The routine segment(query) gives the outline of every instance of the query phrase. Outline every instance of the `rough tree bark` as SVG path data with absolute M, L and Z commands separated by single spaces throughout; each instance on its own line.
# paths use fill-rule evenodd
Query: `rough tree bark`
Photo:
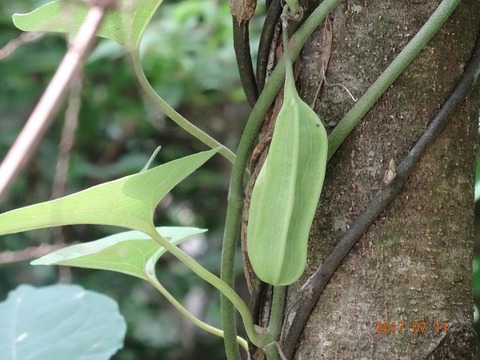
M 473 235 L 473 201 L 475 145 L 480 98 L 477 84 L 474 91 L 456 113 L 444 132 L 427 151 L 400 193 L 362 237 L 333 276 L 310 317 L 296 351 L 295 359 L 473 359 L 475 347 L 472 325 L 471 263 Z M 385 185 L 382 180 L 392 158 L 398 164 L 414 144 L 453 89 L 470 57 L 480 25 L 480 7 L 478 1 L 465 0 L 440 31 L 354 130 L 329 163 L 326 181 L 315 221 L 312 227 L 307 271 L 302 279 L 289 288 L 286 318 L 291 320 L 295 314 L 295 306 L 302 294 L 299 288 L 321 263 L 338 239 L 370 201 Z M 324 40 L 322 31 L 317 31 L 303 50 L 301 60 L 300 88 L 306 103 L 315 103 L 315 109 L 330 131 L 354 103 L 346 89 L 356 97 L 361 96 L 425 22 L 440 2 L 435 0 L 384 1 L 346 0 L 332 15 L 333 40 L 325 83 L 318 97 L 314 100 L 321 76 L 321 53 Z

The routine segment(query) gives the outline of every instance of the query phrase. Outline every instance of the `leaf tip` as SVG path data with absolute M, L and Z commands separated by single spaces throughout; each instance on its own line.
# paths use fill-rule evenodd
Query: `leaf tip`
M 43 258 L 38 258 L 40 259 L 36 259 L 30 262 L 30 265 L 36 266 L 37 265 L 49 265 L 45 263 L 42 259 Z

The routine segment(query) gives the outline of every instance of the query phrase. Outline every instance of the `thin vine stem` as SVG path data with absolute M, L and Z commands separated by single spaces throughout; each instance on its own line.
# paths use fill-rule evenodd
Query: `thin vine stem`
M 267 330 L 268 339 L 270 344 L 276 344 L 276 346 L 271 346 L 271 348 L 265 351 L 268 360 L 280 358 L 281 349 L 279 344 L 284 320 L 284 313 L 286 297 L 287 287 L 285 286 L 274 286 L 273 289 L 273 295 L 269 323 Z
M 455 9 L 461 0 L 443 0 L 424 25 L 387 68 L 336 126 L 329 135 L 329 148 L 328 159 L 330 159 L 348 135 L 364 116 L 391 85 L 439 30 Z
M 150 275 L 149 273 L 149 283 L 157 289 L 183 316 L 195 325 L 200 328 L 216 336 L 223 338 L 223 332 L 222 330 L 208 324 L 199 319 L 190 312 L 179 302 L 175 298 L 158 280 L 154 274 Z M 239 336 L 237 336 L 237 342 L 248 354 L 248 344 L 246 340 Z
M 219 153 L 225 157 L 229 162 L 233 163 L 235 159 L 235 154 L 225 146 L 203 131 L 194 125 L 176 111 L 162 98 L 157 94 L 147 79 L 142 67 L 138 48 L 130 53 L 135 74 L 140 86 L 145 93 L 155 106 L 159 108 L 179 126 L 187 132 L 211 148 L 221 147 Z
M 239 312 L 243 321 L 247 335 L 252 342 L 257 344 L 261 343 L 261 338 L 255 328 L 251 314 L 248 307 L 245 303 L 235 291 L 218 277 L 206 269 L 191 257 L 176 246 L 172 244 L 160 235 L 156 229 L 152 225 L 152 229 L 147 233 L 150 236 L 174 256 L 181 261 L 187 266 L 196 274 L 201 278 L 213 286 L 218 290 L 232 302 Z

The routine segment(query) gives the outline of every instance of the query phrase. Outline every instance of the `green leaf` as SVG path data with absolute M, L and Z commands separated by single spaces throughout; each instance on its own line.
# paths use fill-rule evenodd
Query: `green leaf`
M 117 303 L 107 296 L 86 290 L 79 286 L 71 285 L 55 285 L 41 288 L 37 288 L 27 285 L 22 285 L 10 292 L 6 301 L 0 303 L 0 353 L 2 359 L 35 360 L 107 360 L 123 346 L 123 341 L 126 331 L 126 324 L 118 309 Z
M 291 62 L 286 62 L 286 74 L 284 90 L 284 102 L 277 116 L 269 151 L 252 190 L 247 229 L 247 251 L 254 272 L 262 281 L 275 286 L 289 285 L 298 280 L 303 273 L 306 265 L 309 234 L 322 189 L 326 170 L 328 147 L 328 137 L 322 122 L 314 111 L 300 97 L 296 89 Z
M 107 14 L 97 35 L 114 40 L 128 48 L 133 49 L 138 47 L 142 34 L 146 26 L 158 7 L 162 2 L 162 0 L 118 0 L 116 8 L 108 10 Z M 16 27 L 24 31 L 44 31 L 74 34 L 78 31 L 88 12 L 89 6 L 83 1 L 74 0 L 66 1 L 58 0 L 46 4 L 26 14 L 14 14 L 13 21 Z
M 75 245 L 60 249 L 31 262 L 32 265 L 63 265 L 86 268 L 106 270 L 114 271 L 137 277 L 149 281 L 150 277 L 150 270 L 146 268 L 149 262 L 155 263 L 158 259 L 166 250 L 147 235 L 137 231 L 128 231 L 109 236 L 95 241 Z M 168 240 L 173 244 L 177 244 L 192 236 L 205 232 L 207 230 L 190 227 L 158 227 L 157 230 L 161 236 Z
M 127 176 L 114 181 L 108 182 L 62 198 L 10 211 L 0 215 L 0 235 L 48 227 L 76 224 L 98 224 L 118 226 L 147 233 L 154 231 L 153 218 L 154 209 L 161 199 L 177 184 L 199 167 L 217 152 L 218 148 L 185 157 L 134 175 Z

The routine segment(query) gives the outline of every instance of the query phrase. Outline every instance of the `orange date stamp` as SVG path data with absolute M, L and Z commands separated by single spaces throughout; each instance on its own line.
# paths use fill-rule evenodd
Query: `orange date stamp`
M 448 330 L 448 323 L 444 322 L 434 321 L 436 322 L 418 321 L 416 320 L 411 322 L 403 321 L 396 321 L 391 322 L 387 321 L 376 321 L 376 329 L 375 333 L 384 335 L 391 334 L 401 334 L 405 332 L 410 332 L 416 335 L 426 334 L 428 332 L 434 332 L 437 334 L 446 334 Z

